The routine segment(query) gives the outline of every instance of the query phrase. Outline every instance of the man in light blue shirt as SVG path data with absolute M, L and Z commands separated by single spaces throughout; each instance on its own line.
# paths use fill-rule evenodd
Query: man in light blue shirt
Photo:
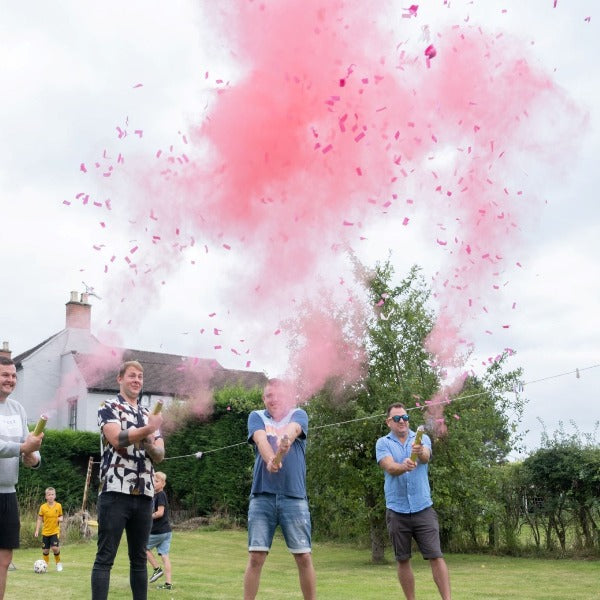
M 442 554 L 440 544 L 438 518 L 433 506 L 428 478 L 428 464 L 431 457 L 431 440 L 424 434 L 421 444 L 414 444 L 416 434 L 409 429 L 409 416 L 401 403 L 395 403 L 388 408 L 386 422 L 390 430 L 386 436 L 379 438 L 376 444 L 376 460 L 385 472 L 386 523 L 397 562 L 398 578 L 407 600 L 415 600 L 415 586 L 414 575 L 410 563 L 412 538 L 414 537 L 424 558 L 430 561 L 433 577 L 443 600 L 451 600 L 451 595 L 448 569 Z M 411 452 L 417 455 L 416 462 L 411 459 Z

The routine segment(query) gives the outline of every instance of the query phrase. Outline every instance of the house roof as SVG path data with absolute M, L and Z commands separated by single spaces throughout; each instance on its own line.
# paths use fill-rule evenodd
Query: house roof
M 225 369 L 215 360 L 160 353 L 140 350 L 125 349 L 112 353 L 119 358 L 111 361 L 99 359 L 97 355 L 73 353 L 75 361 L 90 391 L 117 392 L 119 388 L 116 378 L 118 368 L 121 362 L 131 360 L 138 360 L 144 368 L 144 393 L 157 395 L 189 397 L 202 390 L 223 388 L 228 385 L 240 385 L 247 388 L 264 387 L 268 378 L 262 372 Z
M 17 369 L 21 368 L 22 361 L 26 359 L 36 351 L 45 345 L 63 332 L 61 331 L 49 337 L 30 349 L 18 355 L 12 359 L 14 362 Z

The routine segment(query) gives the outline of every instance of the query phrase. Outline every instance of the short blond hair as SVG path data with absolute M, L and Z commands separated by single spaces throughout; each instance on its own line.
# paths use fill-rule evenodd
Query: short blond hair
M 166 482 L 167 478 L 167 476 L 164 472 L 160 471 L 156 471 L 155 473 L 155 477 L 159 478 L 163 483 Z
M 135 360 L 131 360 L 123 362 L 119 370 L 119 377 L 123 377 L 125 374 L 126 370 L 130 367 L 132 367 L 143 372 L 143 367 L 139 361 Z
M 55 488 L 53 487 L 48 487 L 45 489 L 45 493 L 50 492 L 48 491 L 52 491 L 56 492 Z

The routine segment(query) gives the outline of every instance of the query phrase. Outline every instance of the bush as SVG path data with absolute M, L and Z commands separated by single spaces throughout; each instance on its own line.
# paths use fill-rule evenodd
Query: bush
M 45 501 L 44 492 L 47 487 L 55 487 L 57 495 L 56 500 L 62 504 L 64 514 L 81 510 L 89 457 L 93 456 L 98 463 L 100 438 L 98 433 L 67 430 L 46 430 L 41 452 L 43 461 L 38 469 L 21 468 L 17 490 L 20 504 L 23 510 L 32 509 L 36 515 L 40 505 Z M 97 496 L 97 482 L 98 464 L 95 464 L 88 494 L 88 503 L 95 504 Z

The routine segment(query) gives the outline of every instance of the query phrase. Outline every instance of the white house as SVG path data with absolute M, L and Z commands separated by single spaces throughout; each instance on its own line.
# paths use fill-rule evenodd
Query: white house
M 64 329 L 41 342 L 36 346 L 14 357 L 18 376 L 18 385 L 13 395 L 26 409 L 30 422 L 36 422 L 41 414 L 49 416 L 48 427 L 55 429 L 67 428 L 97 432 L 97 410 L 102 401 L 118 393 L 117 374 L 119 366 L 124 360 L 138 360 L 144 367 L 144 387 L 141 403 L 151 407 L 159 398 L 167 405 L 173 401 L 202 402 L 204 406 L 212 391 L 230 384 L 238 384 L 248 388 L 264 387 L 266 380 L 264 373 L 224 369 L 217 361 L 184 356 L 104 346 L 91 332 L 91 307 L 87 293 L 71 292 L 71 298 L 66 304 L 66 320 Z M 0 355 L 10 356 L 9 344 L 5 341 Z

